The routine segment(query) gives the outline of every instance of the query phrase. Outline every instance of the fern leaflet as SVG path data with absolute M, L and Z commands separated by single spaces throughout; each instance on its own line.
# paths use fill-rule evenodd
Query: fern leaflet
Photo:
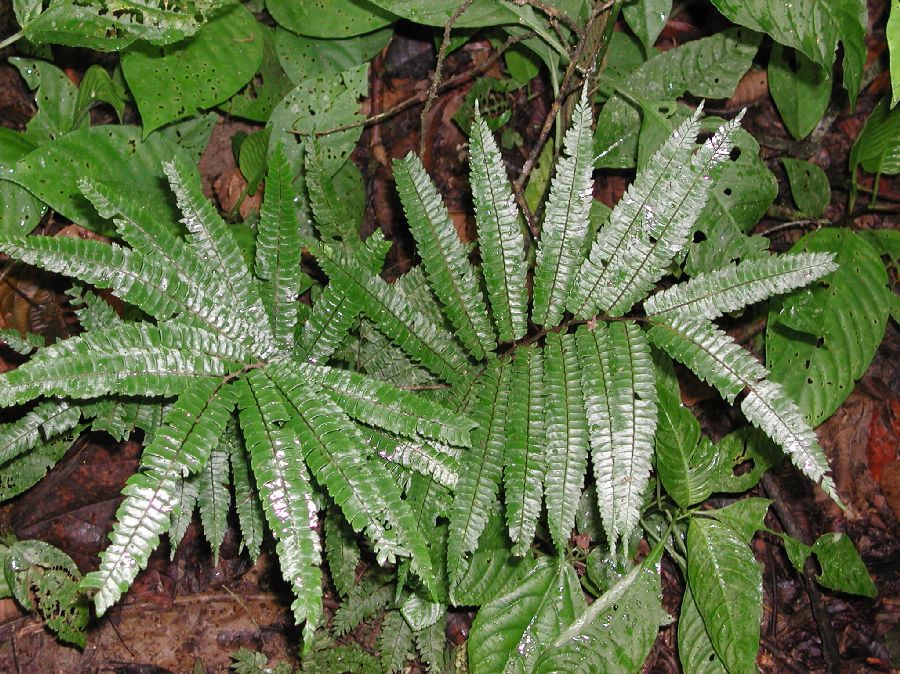
M 236 424 L 231 424 L 220 442 L 229 449 L 236 512 L 241 534 L 241 547 L 247 549 L 254 563 L 259 557 L 265 531 L 265 517 L 254 478 L 249 463 L 248 451 L 245 446 L 242 437 L 237 431 Z
M 81 409 L 67 401 L 48 401 L 39 404 L 25 415 L 22 419 L 0 426 L 0 465 L 5 464 L 33 448 L 40 443 L 73 428 L 80 420 L 82 413 Z
M 228 456 L 228 448 L 219 443 L 211 452 L 204 468 L 196 475 L 198 490 L 197 498 L 204 535 L 213 553 L 213 564 L 217 566 L 220 547 L 224 539 L 227 527 L 227 517 L 231 504 Z

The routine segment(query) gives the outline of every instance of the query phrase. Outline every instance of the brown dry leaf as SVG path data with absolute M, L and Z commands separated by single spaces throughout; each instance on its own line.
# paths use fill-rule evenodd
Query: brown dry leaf
M 213 185 L 215 194 L 222 208 L 226 213 L 232 211 L 240 201 L 239 214 L 243 220 L 252 211 L 259 211 L 262 201 L 262 190 L 258 189 L 254 195 L 246 194 L 241 202 L 240 199 L 249 185 L 238 168 L 232 168 L 219 176 Z

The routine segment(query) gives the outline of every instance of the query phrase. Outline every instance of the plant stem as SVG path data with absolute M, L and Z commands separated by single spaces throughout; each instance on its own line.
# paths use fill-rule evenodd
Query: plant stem
M 6 39 L 0 42 L 0 51 L 16 42 L 24 36 L 24 30 L 21 30 L 16 33 L 10 36 Z

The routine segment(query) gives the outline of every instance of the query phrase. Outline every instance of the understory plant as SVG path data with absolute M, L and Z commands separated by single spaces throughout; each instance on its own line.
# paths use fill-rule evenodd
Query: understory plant
M 161 221 L 137 197 L 101 180 L 82 179 L 80 189 L 100 217 L 111 221 L 124 244 L 60 237 L 3 237 L 0 250 L 18 260 L 111 292 L 135 309 L 124 320 L 87 287 L 72 290 L 84 333 L 49 346 L 21 345 L 31 359 L 0 377 L 0 405 L 34 405 L 22 420 L 1 429 L 4 472 L 14 475 L 33 447 L 89 421 L 121 437 L 135 427 L 147 434 L 139 471 L 129 479 L 100 566 L 81 581 L 101 615 L 126 592 L 166 532 L 177 544 L 197 503 L 214 552 L 223 540 L 232 486 L 243 545 L 255 559 L 270 531 L 307 654 L 310 671 L 399 671 L 414 646 L 433 672 L 445 668 L 443 617 L 450 606 L 479 606 L 466 649 L 469 672 L 637 672 L 666 621 L 660 598 L 660 560 L 668 553 L 688 580 L 678 629 L 687 671 L 754 671 L 762 608 L 761 571 L 747 543 L 763 522 L 768 502 L 751 498 L 714 511 L 697 507 L 714 492 L 744 492 L 783 454 L 840 504 L 824 454 L 803 412 L 761 363 L 715 323 L 762 300 L 812 284 L 837 269 L 831 253 L 766 254 L 672 283 L 671 278 L 733 148 L 740 120 L 702 120 L 699 109 L 684 120 L 651 156 L 608 217 L 592 212 L 593 131 L 590 101 L 582 94 L 554 171 L 537 242 L 522 223 L 495 139 L 476 109 L 470 136 L 471 180 L 478 236 L 476 253 L 461 241 L 437 190 L 415 154 L 394 162 L 394 176 L 421 264 L 390 284 L 380 277 L 387 245 L 379 233 L 361 241 L 314 143 L 305 160 L 316 237 L 298 219 L 291 164 L 280 144 L 271 153 L 254 249 L 245 248 L 202 193 L 197 169 L 180 154 L 162 166 L 183 217 L 180 223 Z M 713 445 L 681 404 L 672 359 L 687 367 L 740 409 L 755 430 L 744 429 Z M 379 658 L 351 649 L 338 652 L 323 632 L 323 561 L 337 593 L 347 600 L 331 624 L 338 635 L 384 607 Z M 787 538 L 788 553 L 800 569 L 814 551 L 824 571 L 842 553 L 840 588 L 871 595 L 871 583 L 848 540 L 819 539 L 815 551 Z M 316 265 L 328 282 L 310 305 L 299 299 L 314 282 L 300 264 Z M 599 543 L 590 553 L 572 542 L 575 526 Z M 358 561 L 371 555 L 381 568 L 358 581 Z M 753 460 L 750 474 L 735 475 L 733 467 Z

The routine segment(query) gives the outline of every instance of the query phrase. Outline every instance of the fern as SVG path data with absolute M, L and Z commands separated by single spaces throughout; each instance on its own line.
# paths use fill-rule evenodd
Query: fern
M 171 548 L 170 557 L 174 560 L 177 549 L 184 537 L 191 522 L 197 505 L 198 483 L 194 474 L 177 480 L 171 512 L 168 534 Z
M 38 405 L 20 420 L 0 426 L 0 465 L 7 463 L 43 442 L 72 428 L 80 421 L 82 413 L 80 408 L 66 401 L 51 402 L 47 401 Z
M 592 116 L 586 86 L 574 111 L 572 126 L 565 135 L 563 149 L 566 157 L 558 162 L 546 208 L 534 277 L 532 320 L 538 325 L 553 326 L 560 322 L 578 265 L 581 261 L 588 230 L 588 222 L 592 193 L 591 176 L 593 161 L 591 126 Z
M 220 444 L 212 450 L 204 468 L 197 474 L 198 490 L 197 499 L 204 535 L 213 553 L 213 563 L 217 566 L 220 547 L 224 539 L 227 527 L 227 517 L 231 504 L 228 449 Z
M 324 524 L 326 558 L 328 563 L 331 579 L 340 596 L 345 597 L 351 593 L 356 584 L 356 570 L 361 558 L 360 551 L 354 539 L 352 529 L 346 526 L 336 509 L 331 509 L 326 516 Z
M 231 428 L 220 441 L 229 447 L 235 506 L 241 535 L 241 547 L 247 549 L 254 563 L 259 557 L 265 531 L 265 525 L 263 508 L 259 498 L 259 492 L 252 475 L 248 454 L 242 438 L 235 428 Z
M 475 272 L 467 261 L 465 252 L 445 206 L 420 161 L 415 155 L 410 154 L 402 160 L 394 160 L 394 171 L 397 187 L 412 233 L 415 238 L 431 288 L 442 303 L 447 316 L 467 350 L 478 360 L 496 347 L 496 342 Z
M 393 674 L 402 670 L 405 663 L 411 654 L 414 634 L 399 611 L 388 611 L 382 622 L 378 645 L 381 662 L 381 671 L 387 674 Z

